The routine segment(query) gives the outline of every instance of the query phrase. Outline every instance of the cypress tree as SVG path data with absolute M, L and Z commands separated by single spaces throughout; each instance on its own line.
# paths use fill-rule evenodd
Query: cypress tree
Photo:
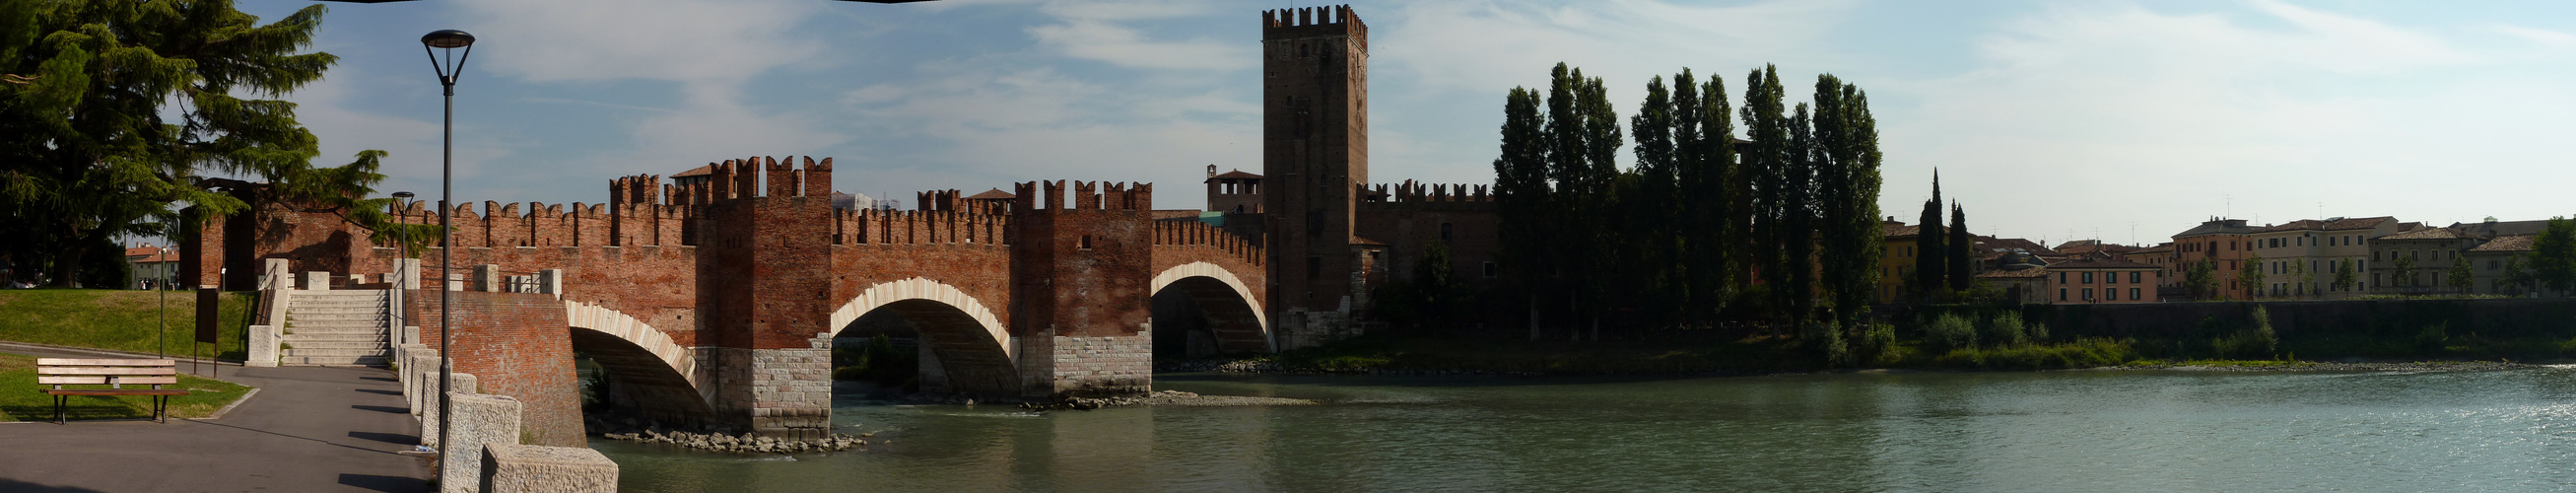
M 1975 247 L 1976 239 L 1967 226 L 1963 209 L 1954 201 L 1952 207 L 1952 219 L 1949 226 L 1949 247 L 1953 253 L 1947 263 L 1949 270 L 1947 276 L 1950 287 L 1955 290 L 1965 291 L 1971 287 L 1978 261 L 1978 255 Z
M 1915 256 L 1917 263 L 1912 287 L 1919 297 L 1945 287 L 1948 270 L 1948 259 L 1951 254 L 1945 246 L 1947 244 L 1940 207 L 1942 203 L 1937 171 L 1936 169 L 1933 180 L 1932 198 L 1924 203 L 1918 219 L 1919 223 Z
M 1782 161 L 1781 226 L 1781 244 L 1785 257 L 1782 266 L 1788 281 L 1781 292 L 1793 315 L 1802 321 L 1810 317 L 1815 296 L 1816 246 L 1819 237 L 1816 225 L 1818 212 L 1815 185 L 1817 150 L 1814 143 L 1809 104 L 1799 102 L 1787 124 L 1790 137 L 1787 148 L 1792 152 Z
M 1704 199 L 1694 201 L 1708 206 L 1698 219 L 1707 235 L 1704 244 L 1694 248 L 1703 264 L 1712 266 L 1701 280 L 1703 286 L 1715 300 L 1706 305 L 1711 318 L 1745 286 L 1751 235 L 1749 231 L 1750 194 L 1738 157 L 1732 111 L 1721 76 L 1712 75 L 1700 91 L 1703 104 L 1699 114 L 1702 142 L 1701 175 L 1697 189 Z

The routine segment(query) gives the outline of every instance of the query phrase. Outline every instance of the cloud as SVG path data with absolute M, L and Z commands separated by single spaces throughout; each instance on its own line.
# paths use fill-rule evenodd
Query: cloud
M 2150 242 L 2210 215 L 2262 216 L 2272 223 L 2317 214 L 2322 201 L 2327 215 L 2438 214 L 2450 208 L 2408 176 L 2524 173 L 2501 162 L 2564 154 L 2502 139 L 2534 105 L 2559 109 L 2567 98 L 2541 97 L 2506 104 L 2495 91 L 2521 91 L 2520 73 L 2465 75 L 2495 58 L 2414 28 L 2261 0 L 2242 10 L 2168 15 L 2125 4 L 2073 7 L 2058 5 L 2006 23 L 1977 42 L 1975 68 L 1955 76 L 1882 84 L 1877 90 L 1907 94 L 1921 105 L 1878 108 L 1890 169 L 1882 207 L 1912 207 L 1928 190 L 1928 166 L 1940 166 L 1949 196 L 1975 198 L 1970 210 L 1992 211 L 2005 222 L 2089 227 L 2143 218 L 2139 238 Z M 2485 113 L 2489 120 L 2465 117 L 2463 111 Z M 2017 234 L 2060 233 L 2052 227 Z
M 1195 2 L 1118 2 L 1097 4 L 1048 3 L 1042 10 L 1057 23 L 1030 27 L 1025 30 L 1043 46 L 1064 55 L 1131 68 L 1228 71 L 1251 67 L 1258 54 L 1246 44 L 1199 37 L 1176 41 L 1152 41 L 1138 29 L 1125 23 L 1201 17 L 1219 12 L 1207 4 Z
M 817 13 L 819 2 L 734 2 L 710 0 L 459 0 L 478 39 L 476 59 L 487 59 L 498 72 L 533 82 L 586 81 L 637 79 L 690 82 L 737 81 L 769 69 L 806 60 L 823 50 L 822 42 L 794 35 L 796 24 Z
M 2546 47 L 2561 49 L 2576 47 L 2576 35 L 2563 32 L 2510 25 L 2499 25 L 2490 27 L 2494 31 Z

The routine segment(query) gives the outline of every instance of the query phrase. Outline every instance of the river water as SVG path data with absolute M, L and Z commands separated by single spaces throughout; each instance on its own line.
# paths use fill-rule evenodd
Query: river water
M 2178 371 L 2074 371 L 1997 373 L 1882 373 L 1675 379 L 1323 376 L 1195 374 L 1157 375 L 1157 388 L 1210 394 L 1292 397 L 1330 401 L 1318 406 L 1203 408 L 1162 407 L 1031 413 L 1002 406 L 899 406 L 848 397 L 835 408 L 835 424 L 845 433 L 875 433 L 877 443 L 862 451 L 780 457 L 687 452 L 655 445 L 595 440 L 591 444 L 620 463 L 624 491 L 1831 491 L 2567 491 L 2576 488 L 2576 368 L 2464 372 L 2254 373 Z

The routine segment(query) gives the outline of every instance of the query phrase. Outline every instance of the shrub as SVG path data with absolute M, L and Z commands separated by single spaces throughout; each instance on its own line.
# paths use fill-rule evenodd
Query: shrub
M 1937 317 L 1926 325 L 1924 338 L 1928 351 L 1934 354 L 1941 354 L 1962 349 L 1974 349 L 1977 344 L 1977 332 L 1970 322 L 1954 314 L 1945 313 Z
M 1995 348 L 2003 348 L 2023 345 L 2026 341 L 2022 317 L 2016 312 L 2008 311 L 1998 315 L 1989 321 L 1981 335 L 1987 346 Z
M 1862 357 L 1871 364 L 1884 365 L 1894 361 L 1896 340 L 1894 326 L 1887 324 L 1872 324 L 1860 334 L 1859 346 L 1862 350 Z
M 1801 343 L 1818 351 L 1828 367 L 1848 366 L 1851 361 L 1851 352 L 1839 325 L 1833 322 L 1800 321 L 1798 335 Z
M 2031 341 L 2035 343 L 2046 343 L 2049 338 L 2049 332 L 2045 323 L 2037 322 L 2031 322 L 2026 327 L 2026 331 Z
M 2446 328 L 2446 323 L 2438 323 L 2424 327 L 2415 337 L 2415 344 L 2420 352 L 2426 356 L 2438 356 L 2445 352 L 2449 338 Z

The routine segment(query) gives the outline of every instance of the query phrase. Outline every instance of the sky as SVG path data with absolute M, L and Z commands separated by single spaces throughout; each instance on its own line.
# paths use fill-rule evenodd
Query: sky
M 1379 182 L 1490 183 L 1504 98 L 1512 87 L 1541 87 L 1560 61 L 1603 79 L 1620 114 L 1632 114 L 1650 77 L 1720 74 L 1739 103 L 1745 72 L 1776 63 L 1794 102 L 1807 100 L 1814 76 L 1829 72 L 1869 92 L 1884 155 L 1881 213 L 1914 222 L 1938 169 L 1943 195 L 1964 207 L 1973 232 L 2057 243 L 2076 238 L 2152 245 L 2215 215 L 2273 224 L 2305 218 L 2387 216 L 2436 224 L 2576 215 L 2576 146 L 2562 145 L 2576 130 L 2576 3 L 2356 1 L 1655 1 L 1406 0 L 1349 3 L 1370 29 L 1370 177 Z M 440 183 L 440 90 L 418 37 L 436 29 L 463 29 L 479 38 L 456 89 L 455 187 L 459 202 L 601 203 L 615 177 L 671 174 L 720 160 L 759 156 L 835 157 L 835 189 L 909 202 L 916 190 L 1009 188 L 1013 182 L 1053 179 L 1156 182 L 1156 208 L 1201 208 L 1205 166 L 1260 172 L 1259 11 L 1323 5 L 1309 2 L 948 0 L 892 5 L 812 0 L 424 0 L 381 4 L 332 3 L 312 49 L 340 57 L 325 79 L 285 96 L 323 144 L 319 165 L 341 165 L 362 149 L 389 150 L 381 194 L 404 189 L 434 200 Z M 239 8 L 271 21 L 314 2 L 243 0 Z

